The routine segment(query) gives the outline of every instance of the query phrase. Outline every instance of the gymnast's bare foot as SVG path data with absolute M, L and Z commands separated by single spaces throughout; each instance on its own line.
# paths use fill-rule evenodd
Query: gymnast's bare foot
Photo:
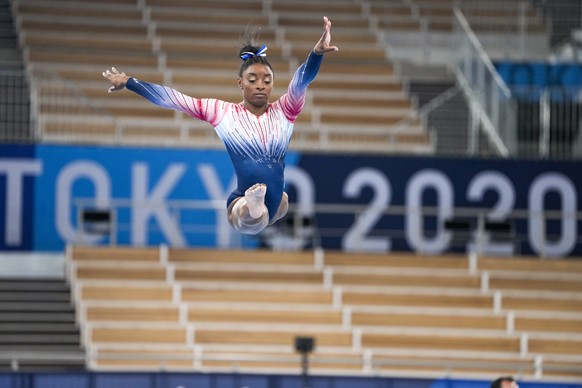
M 248 206 L 250 215 L 254 218 L 258 218 L 262 216 L 265 207 L 264 203 L 264 199 L 266 194 L 267 186 L 261 183 L 257 183 L 245 191 L 245 198 L 247 201 Z

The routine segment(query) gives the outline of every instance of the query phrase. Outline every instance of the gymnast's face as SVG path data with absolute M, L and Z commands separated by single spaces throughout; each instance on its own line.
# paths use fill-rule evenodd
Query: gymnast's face
M 253 110 L 264 108 L 268 104 L 274 83 L 274 78 L 272 70 L 266 65 L 257 63 L 249 66 L 238 80 L 239 85 L 243 92 L 243 100 L 244 104 L 247 109 Z

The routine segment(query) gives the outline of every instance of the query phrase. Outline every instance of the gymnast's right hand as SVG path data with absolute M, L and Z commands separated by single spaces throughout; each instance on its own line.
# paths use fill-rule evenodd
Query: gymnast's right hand
M 109 93 L 120 90 L 124 89 L 129 78 L 124 72 L 120 73 L 116 68 L 112 67 L 111 70 L 107 70 L 102 73 L 104 78 L 108 79 L 112 85 L 108 90 Z

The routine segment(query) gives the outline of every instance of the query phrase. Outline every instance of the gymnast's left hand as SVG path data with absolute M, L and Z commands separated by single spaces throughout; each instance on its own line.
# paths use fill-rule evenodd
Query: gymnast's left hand
M 111 82 L 112 86 L 108 89 L 108 93 L 124 89 L 129 78 L 124 72 L 120 73 L 116 68 L 112 67 L 111 70 L 107 70 L 102 73 L 104 78 L 108 79 Z
M 322 55 L 331 52 L 339 50 L 337 46 L 330 45 L 331 41 L 331 21 L 325 16 L 323 17 L 324 23 L 324 28 L 323 35 L 315 46 L 313 50 L 315 54 Z

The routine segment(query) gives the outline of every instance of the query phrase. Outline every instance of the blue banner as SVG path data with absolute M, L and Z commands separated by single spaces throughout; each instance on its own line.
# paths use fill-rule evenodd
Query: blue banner
M 35 148 L 31 146 L 0 146 L 0 250 L 33 250 L 33 225 L 35 213 L 34 201 L 35 179 L 42 174 L 42 162 L 35 157 Z
M 209 233 L 191 233 L 187 236 L 177 225 L 176 218 L 166 204 L 171 201 L 214 200 L 223 202 L 234 187 L 235 179 L 228 155 L 222 151 L 196 151 L 180 149 L 163 149 L 90 147 L 38 146 L 37 156 L 44 166 L 44 173 L 37 178 L 37 189 L 35 193 L 36 212 L 34 245 L 36 249 L 61 250 L 64 242 L 84 238 L 96 243 L 104 241 L 104 237 L 79 236 L 78 226 L 78 210 L 84 206 L 88 208 L 110 208 L 114 199 L 124 199 L 127 203 L 118 207 L 114 203 L 116 223 L 121 226 L 116 232 L 117 243 L 142 246 L 167 243 L 173 246 L 216 246 L 216 226 L 224 217 L 225 204 L 220 205 L 217 210 L 212 208 L 181 212 L 179 223 L 186 225 L 196 224 L 208 226 Z M 229 226 L 223 223 L 223 233 L 232 233 Z
M 515 236 L 514 241 L 484 241 L 486 249 L 505 254 L 532 254 L 556 257 L 582 255 L 582 246 L 578 238 L 580 227 L 581 163 L 576 161 L 548 161 L 314 154 L 291 153 L 287 159 L 286 182 L 293 210 L 310 220 L 320 233 L 323 248 L 381 252 L 414 250 L 438 253 L 452 250 L 457 243 L 453 232 L 444 227 L 445 221 L 458 216 L 459 209 L 477 209 L 488 222 L 511 222 Z M 257 238 L 242 238 L 226 222 L 225 201 L 236 182 L 227 152 L 220 150 L 197 150 L 160 148 L 94 147 L 41 145 L 36 147 L 0 146 L 0 250 L 62 251 L 67 242 L 106 244 L 113 238 L 117 244 L 143 246 L 165 243 L 179 247 L 199 246 L 225 247 L 241 241 L 244 247 L 297 241 L 282 233 L 287 220 L 283 220 Z M 99 211 L 113 210 L 114 228 L 98 234 L 80 229 L 82 210 Z M 459 249 L 469 250 L 471 242 L 465 241 Z
M 322 237 L 322 245 L 327 248 L 347 250 L 371 250 L 380 252 L 410 250 L 440 253 L 450 250 L 453 241 L 451 233 L 444 228 L 444 222 L 457 216 L 455 209 L 460 208 L 480 209 L 486 220 L 500 223 L 512 219 L 517 241 L 499 243 L 486 242 L 489 251 L 504 254 L 530 254 L 554 256 L 580 255 L 582 248 L 578 236 L 581 225 L 577 217 L 582 189 L 582 181 L 579 177 L 581 162 L 572 162 L 487 159 L 454 159 L 425 157 L 380 157 L 303 155 L 298 166 L 308 173 L 315 193 L 312 199 L 317 203 L 338 203 L 365 206 L 359 215 L 318 214 L 316 220 L 318 228 L 332 228 L 343 231 L 339 236 Z M 382 206 L 399 210 L 393 214 L 381 215 Z M 541 217 L 544 211 L 553 211 L 554 218 L 547 220 Z M 433 212 L 421 211 L 423 207 L 432 208 Z M 311 188 L 301 187 L 302 191 L 309 192 Z

